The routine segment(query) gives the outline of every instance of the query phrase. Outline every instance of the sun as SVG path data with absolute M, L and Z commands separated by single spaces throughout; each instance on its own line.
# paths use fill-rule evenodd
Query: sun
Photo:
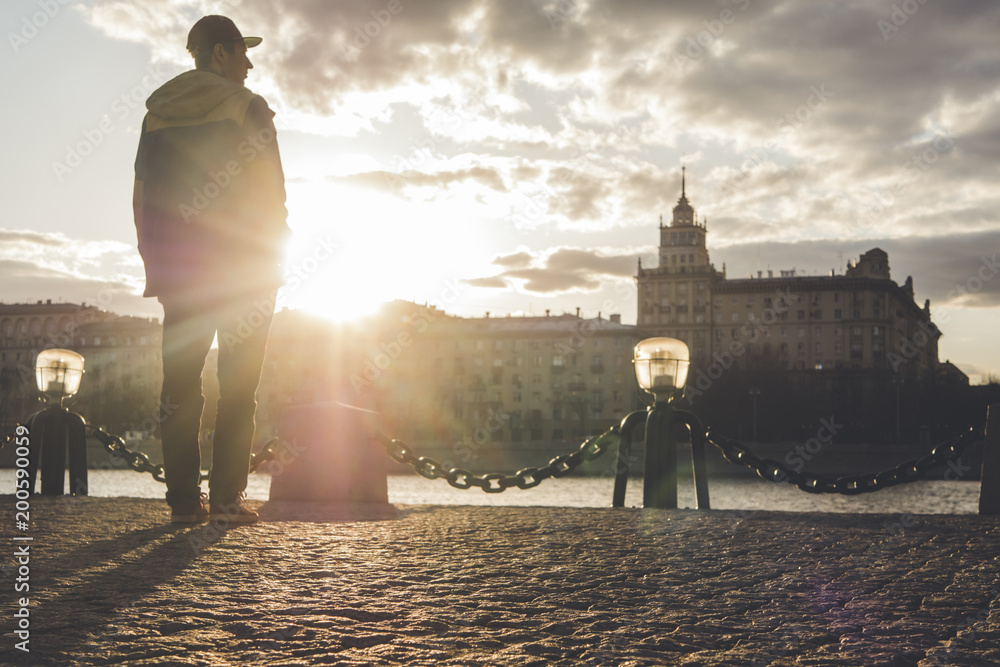
M 374 314 L 383 304 L 398 299 L 420 302 L 433 302 L 446 286 L 460 281 L 464 275 L 469 275 L 471 257 L 484 250 L 485 237 L 468 224 L 468 212 L 450 205 L 433 202 L 408 202 L 380 191 L 321 183 L 295 183 L 288 193 L 289 223 L 293 230 L 285 265 L 286 285 L 279 291 L 278 306 L 305 310 L 332 321 L 349 322 Z

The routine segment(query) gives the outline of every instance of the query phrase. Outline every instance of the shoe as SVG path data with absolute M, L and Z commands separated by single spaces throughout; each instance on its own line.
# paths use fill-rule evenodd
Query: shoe
M 230 523 L 256 523 L 260 516 L 246 505 L 245 493 L 241 493 L 229 502 L 211 502 L 209 512 L 209 518 L 213 521 L 224 521 Z
M 193 498 L 180 499 L 175 501 L 171 506 L 171 523 L 192 524 L 208 521 L 209 517 L 209 512 L 206 506 L 207 494 L 200 494 L 200 496 Z

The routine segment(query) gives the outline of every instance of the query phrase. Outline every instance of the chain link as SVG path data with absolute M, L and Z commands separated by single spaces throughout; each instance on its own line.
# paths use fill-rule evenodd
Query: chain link
M 2 441 L 0 441 L 0 451 L 10 444 L 14 443 L 16 439 L 16 426 L 15 431 L 6 435 Z M 21 426 L 19 423 L 17 426 Z
M 99 440 L 110 454 L 125 461 L 130 468 L 138 472 L 144 473 L 149 472 L 157 481 L 165 482 L 162 465 L 158 464 L 153 465 L 145 453 L 131 451 L 120 436 L 110 434 L 102 429 L 88 424 L 86 428 L 87 434 Z
M 165 482 L 163 466 L 159 464 L 153 464 L 145 453 L 131 451 L 121 437 L 107 432 L 97 427 L 90 425 L 86 425 L 87 434 L 99 440 L 110 454 L 125 461 L 132 470 L 142 473 L 150 473 L 156 481 Z M 265 462 L 274 459 L 277 454 L 275 447 L 280 438 L 271 438 L 257 454 L 251 454 L 249 472 L 253 473 Z M 208 474 L 202 473 L 199 481 L 204 481 L 210 478 Z
M 790 483 L 809 493 L 837 493 L 845 495 L 853 495 L 875 491 L 918 479 L 925 473 L 959 456 L 969 444 L 983 435 L 981 429 L 971 428 L 966 433 L 948 440 L 933 448 L 929 454 L 918 460 L 909 460 L 882 472 L 833 478 L 806 471 L 796 471 L 776 460 L 759 458 L 743 444 L 714 433 L 709 428 L 706 432 L 707 441 L 717 447 L 727 461 L 752 469 L 762 478 L 769 481 Z
M 565 476 L 585 461 L 590 461 L 599 457 L 612 445 L 619 441 L 619 431 L 616 425 L 600 435 L 589 438 L 575 451 L 552 458 L 546 466 L 524 468 L 512 474 L 496 473 L 477 475 L 465 469 L 449 467 L 429 457 L 417 457 L 409 445 L 381 433 L 377 436 L 389 457 L 400 464 L 412 466 L 417 473 L 430 479 L 444 478 L 451 486 L 460 489 L 468 489 L 474 486 L 487 493 L 499 493 L 514 487 L 525 489 L 533 488 L 548 478 Z

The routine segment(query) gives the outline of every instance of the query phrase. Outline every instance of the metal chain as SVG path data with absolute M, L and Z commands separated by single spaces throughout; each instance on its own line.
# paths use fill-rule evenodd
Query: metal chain
M 86 428 L 87 435 L 97 438 L 112 456 L 125 460 L 129 467 L 138 472 L 149 472 L 157 481 L 164 482 L 163 474 L 163 466 L 159 464 L 153 464 L 145 453 L 131 451 L 120 436 L 110 434 L 102 429 L 88 424 Z
M 758 457 L 743 444 L 714 433 L 709 428 L 706 432 L 707 441 L 719 448 L 727 461 L 750 468 L 767 481 L 790 483 L 809 493 L 837 493 L 845 495 L 852 495 L 879 490 L 918 479 L 926 472 L 960 455 L 968 445 L 983 434 L 982 429 L 973 427 L 963 434 L 945 441 L 932 449 L 929 454 L 920 459 L 906 461 L 882 472 L 833 478 L 806 471 L 796 471 L 776 460 Z
M 600 435 L 587 439 L 576 451 L 552 458 L 546 466 L 524 468 L 512 474 L 496 473 L 477 475 L 468 470 L 454 467 L 449 468 L 434 459 L 416 455 L 407 443 L 381 433 L 377 436 L 390 458 L 399 463 L 412 466 L 417 473 L 429 479 L 445 478 L 451 486 L 460 489 L 468 489 L 475 486 L 487 493 L 499 493 L 514 487 L 525 489 L 533 488 L 548 478 L 565 476 L 583 462 L 594 460 L 603 454 L 607 448 L 620 439 L 618 426 L 614 426 Z
M 149 472 L 155 480 L 165 483 L 163 466 L 159 464 L 153 464 L 145 453 L 131 451 L 120 436 L 110 434 L 100 428 L 90 425 L 86 425 L 86 430 L 89 435 L 99 440 L 111 455 L 123 459 L 131 469 L 143 473 Z M 274 459 L 276 455 L 275 446 L 280 440 L 275 437 L 268 441 L 259 453 L 251 454 L 249 472 L 253 473 L 265 462 Z M 208 479 L 209 475 L 202 473 L 199 480 L 204 481 Z
M 19 423 L 15 427 L 15 431 L 11 433 L 8 433 L 0 443 L 0 452 L 7 446 L 15 442 L 17 437 L 16 432 L 17 427 L 24 426 Z

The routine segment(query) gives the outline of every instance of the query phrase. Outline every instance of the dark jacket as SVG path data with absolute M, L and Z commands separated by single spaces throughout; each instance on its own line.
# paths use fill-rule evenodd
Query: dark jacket
M 139 251 L 146 269 L 145 296 L 195 296 L 224 299 L 233 295 L 277 287 L 281 281 L 280 262 L 287 233 L 284 180 L 271 112 L 263 98 L 211 71 L 193 70 L 179 75 L 154 92 L 148 99 L 135 165 L 134 211 Z

